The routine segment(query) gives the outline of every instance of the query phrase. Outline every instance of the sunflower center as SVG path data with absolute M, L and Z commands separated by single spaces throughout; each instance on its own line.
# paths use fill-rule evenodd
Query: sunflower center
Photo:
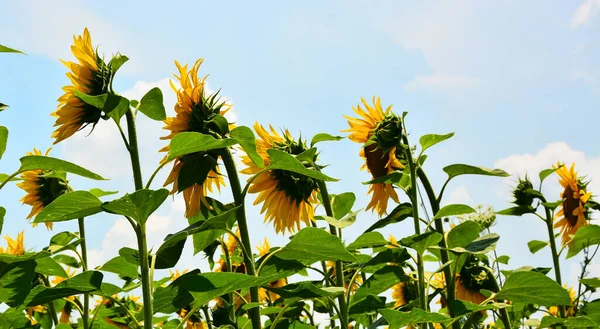
M 564 216 L 567 220 L 570 227 L 574 227 L 577 223 L 578 219 L 578 216 L 573 214 L 575 210 L 579 207 L 579 200 L 574 197 L 575 190 L 574 192 L 569 184 L 568 184 L 563 193 L 563 198 L 565 199 L 563 203 L 563 208 Z
M 54 177 L 38 177 L 37 184 L 38 182 L 38 188 L 37 192 L 38 200 L 41 201 L 44 207 L 48 206 L 52 202 L 61 195 L 67 192 L 68 188 L 66 182 L 62 179 Z
M 388 169 L 386 166 L 389 161 L 389 153 L 383 149 L 378 147 L 376 143 L 374 143 L 369 145 L 364 148 L 364 152 L 366 159 L 366 163 L 370 173 L 376 178 L 382 177 L 388 174 Z
M 284 191 L 288 197 L 297 204 L 299 204 L 304 201 L 307 201 L 314 191 L 318 189 L 318 182 L 312 178 L 308 177 L 289 171 L 277 169 L 272 171 L 271 170 L 271 175 L 277 182 L 276 190 Z M 293 155 L 299 155 L 308 149 L 302 141 L 297 142 L 287 138 L 285 143 L 276 143 L 273 147 L 277 149 Z M 313 164 L 316 160 L 316 154 L 313 159 Z M 310 164 L 305 164 L 306 167 L 310 167 Z

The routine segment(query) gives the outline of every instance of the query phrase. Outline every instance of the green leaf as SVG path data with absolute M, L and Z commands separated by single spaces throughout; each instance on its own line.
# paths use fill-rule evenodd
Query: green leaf
M 6 210 L 5 208 L 0 206 L 0 235 L 2 232 L 4 222 L 4 218 L 6 214 Z
M 119 255 L 124 258 L 123 259 L 132 264 L 138 266 L 140 263 L 139 253 L 138 250 L 132 248 L 126 247 L 124 247 L 119 250 Z
M 441 241 L 443 237 L 440 233 L 434 231 L 430 231 L 422 234 L 409 236 L 400 240 L 400 244 L 407 247 L 411 248 L 415 250 L 422 255 L 426 249 L 430 247 L 435 245 Z
M 551 210 L 555 210 L 558 206 L 562 205 L 563 201 L 561 200 L 554 202 L 545 202 L 541 203 L 544 207 L 549 209 Z
M 123 64 L 127 62 L 129 59 L 128 57 L 119 53 L 115 54 L 109 63 L 109 67 L 110 67 L 113 73 L 113 74 L 117 72 Z
M 233 204 L 224 205 L 217 200 L 207 197 L 205 201 L 211 206 L 210 210 L 208 207 L 201 207 L 200 212 L 197 216 L 188 218 L 188 223 L 191 225 L 184 229 L 188 234 L 192 236 L 194 247 L 194 254 L 203 251 L 224 233 L 224 226 L 219 226 L 218 221 L 224 221 L 224 223 L 228 224 L 235 220 L 235 212 L 228 213 L 223 217 L 213 218 L 226 212 L 233 209 Z M 212 219 L 210 223 L 206 223 L 208 218 Z
M 355 257 L 347 251 L 339 238 L 330 234 L 319 228 L 308 227 L 301 230 L 293 236 L 290 242 L 278 251 L 277 256 L 282 259 L 287 260 L 296 260 L 307 265 L 320 261 L 336 261 L 338 260 L 352 262 L 356 261 Z
M 2 173 L 0 173 L 0 183 L 4 182 L 7 178 L 8 180 L 9 175 Z M 21 179 L 17 177 L 13 177 L 9 180 L 12 181 L 17 181 L 21 180 Z
M 582 250 L 587 247 L 593 245 L 600 244 L 600 226 L 596 225 L 587 225 L 578 229 L 576 233 L 572 239 L 569 244 L 569 249 L 567 255 L 567 259 L 576 255 Z
M 25 54 L 22 51 L 7 47 L 3 45 L 0 45 L 0 52 L 15 53 Z
M 88 191 L 91 193 L 91 194 L 99 198 L 100 197 L 116 194 L 119 192 L 117 191 L 105 191 L 101 189 L 97 188 L 93 188 Z
M 500 236 L 494 233 L 479 237 L 465 247 L 458 247 L 450 248 L 448 249 L 456 253 L 484 254 L 494 250 L 497 242 L 499 240 Z
M 99 270 L 114 273 L 118 275 L 121 279 L 128 280 L 134 279 L 138 277 L 138 273 L 137 266 L 129 262 L 122 256 L 118 256 L 110 260 L 97 269 Z
M 57 276 L 65 278 L 69 277 L 64 269 L 56 260 L 51 257 L 42 257 L 44 258 L 39 258 L 35 260 L 36 264 L 36 273 L 48 276 Z
M 271 163 L 267 168 L 270 170 L 274 170 L 278 169 L 293 172 L 309 177 L 319 180 L 326 181 L 330 181 L 334 182 L 339 180 L 330 177 L 316 170 L 308 169 L 298 160 L 294 156 L 289 154 L 285 152 L 274 149 L 267 150 Z
M 391 173 L 374 179 L 366 182 L 363 182 L 363 185 L 380 184 L 398 184 L 401 180 L 402 178 L 406 176 L 403 172 L 395 171 Z
M 314 216 L 315 220 L 324 220 L 331 225 L 332 225 L 338 228 L 345 228 L 355 223 L 359 211 L 355 212 L 352 212 L 345 217 L 339 220 L 333 217 L 325 216 Z
M 467 174 L 472 175 L 480 175 L 502 177 L 507 177 L 510 175 L 504 171 L 500 169 L 491 169 L 483 167 L 479 167 L 463 164 L 454 164 L 445 167 L 443 169 L 449 176 L 447 180 L 449 181 L 453 178 L 458 176 Z
M 169 236 L 162 245 L 158 249 L 156 254 L 156 258 L 155 269 L 165 269 L 174 267 L 177 263 L 180 258 L 188 236 L 187 232 L 180 232 L 176 234 Z
M 38 155 L 28 155 L 30 156 L 25 156 L 20 159 L 21 165 L 18 172 L 22 172 L 32 170 L 47 170 L 62 171 L 78 175 L 87 178 L 98 180 L 104 180 L 106 179 L 86 169 L 72 163 L 55 158 Z
M 448 248 L 461 247 L 465 247 L 478 238 L 481 231 L 481 226 L 474 221 L 466 221 L 453 228 L 448 232 L 447 240 L 447 244 Z
M 516 216 L 521 216 L 525 214 L 532 213 L 536 212 L 535 211 L 533 207 L 529 205 L 530 206 L 517 206 L 501 210 L 496 212 L 497 215 Z
M 139 105 L 137 109 L 153 120 L 161 121 L 166 119 L 166 115 L 165 108 L 163 102 L 163 96 L 162 92 L 159 87 L 154 87 L 144 95 L 140 101 Z
M 102 201 L 91 193 L 86 191 L 74 191 L 61 195 L 43 209 L 34 219 L 34 223 L 49 222 L 58 222 L 81 218 L 96 214 L 102 211 Z
M 366 296 L 360 300 L 353 303 L 349 306 L 349 314 L 356 318 L 356 315 L 360 314 L 373 312 L 381 309 L 386 308 L 386 297 L 371 294 Z
M 323 297 L 333 297 L 344 294 L 345 290 L 343 287 L 318 287 L 311 282 L 299 282 L 293 283 L 280 288 L 273 288 L 266 286 L 265 288 L 270 291 L 274 292 L 284 298 L 291 298 L 298 297 L 303 299 L 307 299 Z
M 553 316 L 544 316 L 541 321 L 540 328 L 544 328 L 555 327 L 562 324 L 565 328 L 598 328 L 598 324 L 588 317 L 584 316 L 579 316 L 571 318 L 565 319 L 558 318 Z
M 340 136 L 335 136 L 325 133 L 319 133 L 315 135 L 314 135 L 311 141 L 311 147 L 312 147 L 317 143 L 325 141 L 338 141 L 344 139 L 344 137 Z
M 454 316 L 457 317 L 476 312 L 505 308 L 511 305 L 506 304 L 496 303 L 481 305 L 476 304 L 466 301 L 458 300 L 454 300 L 448 304 L 449 308 Z
M 102 204 L 102 209 L 108 212 L 130 217 L 140 224 L 144 225 L 151 214 L 159 208 L 169 195 L 169 190 L 162 188 L 164 189 L 155 190 L 141 189 L 131 194 L 127 194 L 119 199 Z
M 497 295 L 497 298 L 518 302 L 532 303 L 545 306 L 562 305 L 570 305 L 570 297 L 568 292 L 556 282 L 548 277 L 540 273 L 532 271 L 519 271 L 511 274 L 507 279 L 503 287 Z
M 36 266 L 36 262 L 33 260 L 29 260 L 6 266 L 5 264 L 0 264 L 0 302 L 4 302 L 10 307 L 15 307 L 19 306 L 23 303 L 32 287 L 32 282 L 36 274 L 35 270 Z
M 540 181 L 540 185 L 544 180 L 546 178 L 560 168 L 561 167 L 554 169 L 547 169 L 540 171 L 539 175 Z
M 231 138 L 237 141 L 255 165 L 260 168 L 264 168 L 264 162 L 263 158 L 259 155 L 257 151 L 256 146 L 255 136 L 251 129 L 245 126 L 239 126 L 230 131 Z
M 4 111 L 5 110 L 9 107 L 7 104 L 0 103 L 0 112 Z
M 403 221 L 405 219 L 412 216 L 412 205 L 409 203 L 402 203 L 395 208 L 389 215 L 384 218 L 379 220 L 365 231 L 365 233 L 373 231 L 384 227 L 388 225 Z
M 358 249 L 369 248 L 381 247 L 386 246 L 389 242 L 383 237 L 381 233 L 377 232 L 367 232 L 358 237 L 355 241 L 350 244 L 347 248 L 350 252 Z
M 496 262 L 507 265 L 509 261 L 510 257 L 507 255 L 500 255 L 502 256 L 498 256 L 498 259 L 497 257 Z
M 129 100 L 121 96 L 114 94 L 108 93 L 97 95 L 88 95 L 79 91 L 80 90 L 75 90 L 76 97 L 87 104 L 101 110 L 105 113 L 110 115 L 113 111 L 121 115 L 117 117 L 120 118 L 129 108 Z
M 396 329 L 410 325 L 413 325 L 419 323 L 442 323 L 449 322 L 451 319 L 446 316 L 439 313 L 430 313 L 418 308 L 414 308 L 409 312 L 404 312 L 396 311 L 388 309 L 384 309 L 380 310 L 380 312 L 384 318 L 388 321 L 389 325 L 389 329 Z
M 350 212 L 356 200 L 355 194 L 351 192 L 346 192 L 337 195 L 333 198 L 332 202 L 333 218 L 340 219 Z
M 203 152 L 216 149 L 220 149 L 232 146 L 239 142 L 235 139 L 230 138 L 228 139 L 216 139 L 212 136 L 194 132 L 181 132 L 174 136 L 170 143 L 170 148 L 168 158 L 167 160 L 171 160 L 185 155 L 199 152 Z
M 44 304 L 54 300 L 79 294 L 91 292 L 100 289 L 103 277 L 103 273 L 96 271 L 86 271 L 75 276 L 60 283 L 54 287 L 50 288 L 43 286 L 38 286 L 31 291 L 26 301 L 28 307 Z
M 71 250 L 75 250 L 75 247 L 82 241 L 78 239 L 78 236 L 73 233 L 65 231 L 58 233 L 51 238 L 48 249 L 52 253 L 56 253 L 67 249 Z M 75 242 L 71 241 L 75 240 Z
M 353 296 L 350 305 L 357 303 L 364 299 L 369 295 L 377 295 L 384 292 L 396 284 L 403 282 L 411 281 L 411 278 L 405 274 L 403 270 L 400 266 L 392 265 L 388 265 L 374 272 L 358 289 Z
M 63 254 L 60 254 L 53 257 L 58 262 L 73 268 L 79 268 L 81 265 L 77 259 L 75 257 Z
M 1 159 L 6 149 L 8 138 L 9 132 L 8 128 L 4 127 L 5 126 L 0 126 L 0 159 Z
M 137 109 L 137 108 L 139 105 L 139 101 L 135 100 L 130 100 L 130 107 L 132 107 L 136 109 Z
M 420 138 L 419 141 L 422 149 L 421 152 L 422 153 L 427 149 L 441 142 L 451 138 L 454 136 L 454 133 L 450 133 L 445 135 L 429 134 L 425 135 Z
M 440 209 L 435 215 L 433 219 L 437 219 L 447 217 L 473 213 L 475 212 L 475 209 L 467 205 L 461 204 L 450 204 L 452 205 L 447 205 Z
M 600 288 L 600 278 L 586 278 L 578 280 L 581 282 L 581 283 L 587 286 L 594 288 Z
M 532 254 L 534 254 L 538 251 L 542 249 L 548 245 L 548 242 L 546 242 L 538 240 L 532 240 L 527 243 L 529 249 Z
M 374 257 L 367 261 L 362 267 L 362 271 L 366 273 L 372 273 L 391 263 L 394 264 L 401 264 L 410 259 L 410 255 L 405 248 L 387 248 L 380 252 Z

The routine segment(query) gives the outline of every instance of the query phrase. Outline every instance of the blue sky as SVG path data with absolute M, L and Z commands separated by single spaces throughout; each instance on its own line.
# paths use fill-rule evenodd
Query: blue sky
M 226 4 L 203 2 L 100 2 L 70 1 L 46 2 L 24 1 L 5 3 L 0 14 L 0 43 L 25 51 L 28 56 L 2 55 L 0 62 L 0 100 L 11 107 L 0 114 L 0 123 L 10 128 L 9 146 L 0 164 L 0 172 L 11 173 L 18 165 L 18 158 L 35 146 L 44 149 L 51 146 L 52 117 L 62 86 L 68 83 L 60 58 L 70 60 L 71 37 L 89 27 L 94 45 L 108 58 L 118 51 L 132 58 L 118 75 L 115 88 L 126 96 L 138 99 L 154 85 L 162 88 L 169 113 L 175 98 L 166 80 L 175 72 L 174 59 L 190 64 L 200 57 L 206 58 L 201 73 L 209 73 L 209 87 L 232 99 L 236 123 L 250 126 L 256 121 L 310 136 L 318 132 L 337 134 L 348 126 L 342 115 L 350 113 L 361 97 L 381 96 L 383 104 L 393 104 L 395 112 L 409 111 L 408 128 L 414 143 L 422 134 L 456 132 L 455 138 L 430 150 L 426 168 L 438 189 L 445 177 L 440 168 L 454 162 L 502 168 L 515 175 L 507 179 L 463 177 L 448 185 L 447 203 L 492 204 L 497 210 L 509 207 L 510 189 L 518 176 L 528 171 L 532 177 L 557 161 L 577 162 L 581 174 L 593 178 L 590 189 L 600 192 L 600 134 L 595 126 L 600 118 L 600 62 L 594 59 L 600 58 L 600 0 L 551 3 L 540 1 L 457 1 L 412 3 L 392 1 L 271 2 Z M 133 190 L 129 164 L 117 133 L 108 122 L 102 122 L 89 137 L 83 132 L 53 148 L 52 154 L 80 164 L 114 179 L 97 183 L 70 177 L 77 188 L 99 187 L 127 192 Z M 525 249 L 529 239 L 547 240 L 543 224 L 534 218 L 500 217 L 494 229 L 502 235 L 497 250 L 512 256 L 510 268 L 528 264 L 550 266 L 548 249 L 533 256 Z M 321 146 L 321 162 L 329 164 L 328 173 L 343 180 L 329 187 L 334 192 L 354 191 L 359 197 L 356 208 L 365 208 L 368 175 L 360 169 L 359 146 L 347 140 Z M 118 243 L 133 243 L 133 234 L 124 221 L 112 216 L 102 215 L 87 219 L 92 260 L 99 265 L 116 255 Z M 11 186 L 0 191 L 1 204 L 8 209 L 3 234 L 14 235 L 25 227 L 27 247 L 43 248 L 51 234 L 41 227 L 30 229 L 24 219 L 30 209 L 18 204 L 23 192 Z M 168 233 L 185 226 L 180 198 L 161 208 L 152 221 L 151 240 L 157 243 Z M 161 124 L 140 118 L 144 174 L 146 179 L 162 157 L 156 151 L 165 144 L 158 140 Z M 262 223 L 258 208 L 249 209 L 255 245 L 266 235 L 281 243 L 287 240 Z M 344 236 L 350 241 L 377 219 L 365 212 Z M 384 233 L 403 237 L 411 232 L 410 224 L 399 224 Z M 573 282 L 579 266 L 575 260 L 563 266 L 564 275 Z M 187 254 L 180 267 L 197 267 L 200 259 Z M 558 198 L 559 189 L 554 176 L 546 192 Z M 76 230 L 75 222 L 57 224 L 56 230 Z M 600 276 L 598 260 L 591 270 L 593 276 Z M 167 174 L 163 171 L 153 187 L 158 188 Z M 231 199 L 226 189 L 222 198 Z

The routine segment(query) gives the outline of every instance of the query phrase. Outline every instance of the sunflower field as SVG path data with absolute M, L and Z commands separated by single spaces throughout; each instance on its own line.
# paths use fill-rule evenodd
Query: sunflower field
M 490 180 L 506 179 L 506 171 L 459 163 L 444 166 L 445 184 L 433 185 L 423 167 L 431 148 L 453 137 L 454 133 L 413 136 L 408 133 L 412 116 L 395 111 L 377 96 L 347 105 L 347 129 L 304 136 L 257 122 L 248 128 L 226 118 L 233 105 L 206 87 L 208 76 L 202 72 L 203 58 L 187 65 L 175 61 L 176 70 L 170 82 L 171 90 L 149 89 L 141 99 L 128 99 L 112 87 L 119 70 L 129 58 L 119 53 L 106 60 L 93 42 L 88 29 L 73 38 L 72 59 L 63 61 L 68 81 L 52 115 L 55 120 L 54 145 L 80 134 L 94 134 L 94 128 L 101 120 L 117 127 L 128 158 L 134 193 L 122 193 L 95 188 L 83 189 L 70 185 L 70 176 L 93 182 L 107 179 L 77 164 L 53 157 L 51 151 L 34 149 L 19 159 L 20 167 L 0 175 L 0 189 L 15 184 L 23 195 L 0 200 L 0 226 L 26 222 L 6 212 L 7 203 L 18 200 L 29 208 L 28 224 L 51 230 L 56 222 L 68 222 L 69 231 L 56 232 L 40 251 L 27 248 L 24 234 L 5 236 L 0 251 L 0 328 L 87 329 L 131 328 L 198 329 L 229 328 L 243 329 L 376 328 L 598 328 L 600 324 L 600 279 L 586 271 L 600 247 L 600 227 L 591 221 L 600 207 L 588 185 L 590 178 L 580 174 L 574 164 L 560 162 L 538 173 L 539 185 L 525 176 L 514 183 L 513 202 L 498 212 L 486 206 L 444 203 L 448 183 L 478 175 Z M 543 260 L 545 267 L 510 267 L 509 256 L 495 252 L 499 237 L 492 224 L 502 216 L 533 216 L 547 240 L 529 240 L 527 253 L 549 248 L 551 257 Z M 363 183 L 365 194 L 330 193 L 337 164 L 322 163 L 319 147 L 326 143 L 355 143 L 361 151 L 347 157 L 360 157 L 371 180 Z M 138 244 L 133 248 L 124 245 L 101 266 L 90 267 L 87 239 L 95 233 L 85 227 L 99 213 L 125 219 Z M 164 231 L 160 246 L 148 245 L 148 221 L 151 215 L 178 193 L 184 196 L 186 229 Z M 135 121 L 140 116 L 164 123 L 164 134 L 160 141 L 140 140 Z M 164 157 L 152 173 L 142 173 L 140 143 L 151 143 Z M 264 221 L 286 240 L 278 247 L 265 238 L 259 246 L 251 244 L 255 224 Z M 561 276 L 561 265 L 572 256 L 580 259 L 582 266 L 578 282 L 568 286 Z M 343 233 L 365 211 L 379 218 L 359 236 L 348 239 Z M 178 268 L 187 241 L 192 244 L 197 268 Z M 560 196 L 542 193 L 542 182 L 556 179 L 562 188 Z M 0 125 L 0 159 L 10 142 L 9 128 Z M 175 93 L 174 116 L 167 116 L 163 98 L 166 93 Z M 368 198 L 366 209 L 357 209 L 354 202 L 360 198 Z M 259 207 L 262 218 L 247 215 L 251 206 Z M 411 231 L 393 229 L 399 222 L 410 223 Z M 0 44 L 0 53 L 21 52 Z M 165 181 L 155 179 L 162 170 L 169 173 Z M 381 233 L 384 228 L 397 232 L 389 237 Z

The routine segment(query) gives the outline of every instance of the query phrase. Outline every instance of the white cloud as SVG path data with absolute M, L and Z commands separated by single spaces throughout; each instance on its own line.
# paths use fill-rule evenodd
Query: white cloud
M 450 193 L 448 197 L 444 200 L 443 204 L 469 204 L 471 200 L 472 202 L 471 194 L 465 185 L 460 185 L 454 190 Z
M 600 0 L 587 0 L 577 8 L 574 13 L 571 20 L 570 24 L 571 28 L 578 28 L 587 24 L 600 12 Z
M 432 75 L 418 76 L 412 80 L 404 84 L 404 88 L 411 91 L 427 90 L 441 92 L 446 92 L 461 89 L 468 89 L 476 87 L 481 83 L 477 78 L 465 76 L 455 75 L 431 74 Z

